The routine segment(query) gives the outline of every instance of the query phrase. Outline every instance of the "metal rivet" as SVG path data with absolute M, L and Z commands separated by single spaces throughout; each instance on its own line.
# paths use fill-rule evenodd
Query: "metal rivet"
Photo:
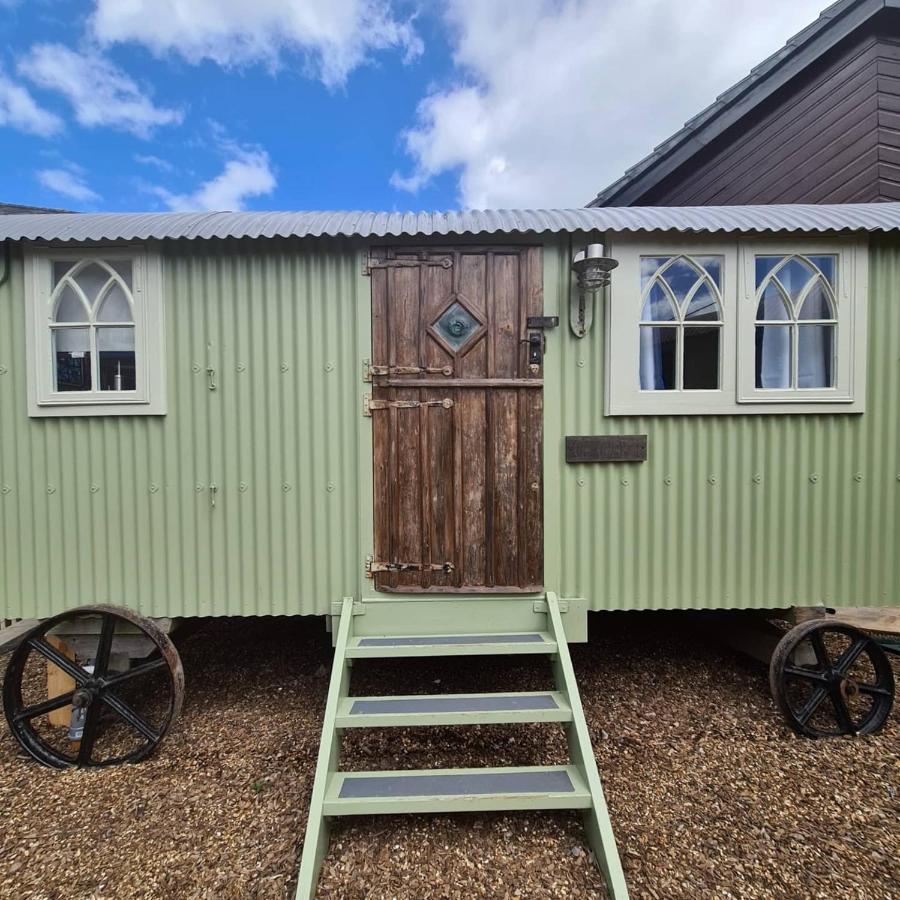
M 335 486 L 334 482 L 328 482 L 326 489 L 328 492 L 332 492 L 335 490 Z
M 198 373 L 200 372 L 202 367 L 199 363 L 194 363 L 191 368 L 194 373 Z
M 151 483 L 149 487 L 149 491 L 154 494 L 158 492 L 159 488 L 157 484 L 153 483 Z
M 242 493 L 247 491 L 249 486 L 247 482 L 246 482 L 241 481 L 239 485 L 239 491 Z
M 48 494 L 52 494 L 56 492 L 56 487 L 52 485 L 48 485 L 47 488 L 47 492 Z
M 282 488 L 283 492 L 287 493 L 291 491 L 291 485 L 288 483 L 283 483 Z
M 585 485 L 585 479 L 581 477 L 577 479 L 577 483 L 580 487 Z
M 629 479 L 625 478 L 624 477 L 621 481 L 622 486 L 628 486 L 630 483 Z
M 287 362 L 283 362 L 280 367 L 282 372 L 288 372 L 290 367 L 288 363 Z
M 716 485 L 718 480 L 716 475 L 710 475 L 708 478 L 708 483 L 711 485 Z
M 9 494 L 11 491 L 11 487 L 8 485 L 4 484 L 0 489 L 0 493 L 4 494 L 5 495 Z
M 334 364 L 330 362 L 324 366 L 325 373 L 326 372 L 330 372 L 334 370 Z
M 90 487 L 90 493 L 94 494 L 98 493 L 100 489 L 98 485 L 93 483 Z
M 238 372 L 242 372 L 246 371 L 246 365 L 243 363 L 239 363 L 236 368 L 237 373 Z
M 205 488 L 204 484 L 198 483 L 195 486 L 195 491 L 199 493 L 200 492 L 202 492 Z
M 755 484 L 759 484 L 762 482 L 762 478 L 761 474 L 757 473 L 756 475 L 755 473 L 752 479 Z
M 673 481 L 672 477 L 667 475 L 664 479 L 664 483 L 667 485 L 672 485 Z
M 584 368 L 585 366 L 585 360 L 580 358 L 577 362 L 577 366 L 580 368 Z
M 809 481 L 814 484 L 818 482 L 819 478 L 818 474 L 814 473 L 809 475 Z
M 5 366 L 0 366 L 0 375 L 4 375 L 8 373 L 9 369 Z
M 863 480 L 863 474 L 861 473 L 856 473 L 854 476 L 854 480 L 857 482 L 862 482 Z

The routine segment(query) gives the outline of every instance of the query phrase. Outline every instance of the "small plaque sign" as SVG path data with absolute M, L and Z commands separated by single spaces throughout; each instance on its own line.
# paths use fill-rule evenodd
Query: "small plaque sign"
M 566 436 L 566 463 L 611 462 L 643 462 L 647 460 L 647 435 L 607 435 L 603 436 Z

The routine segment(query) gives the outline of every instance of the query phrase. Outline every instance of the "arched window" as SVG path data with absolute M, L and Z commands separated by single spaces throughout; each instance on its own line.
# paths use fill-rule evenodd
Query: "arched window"
M 836 381 L 836 355 L 838 322 L 835 290 L 837 261 L 835 256 L 761 255 L 755 258 L 756 311 L 755 320 L 755 385 L 757 389 L 792 390 L 833 388 Z
M 58 392 L 81 391 L 136 391 L 134 298 L 132 293 L 133 275 L 131 260 L 106 261 L 100 258 L 84 260 L 57 260 L 53 262 L 50 335 L 54 365 L 54 390 Z
M 640 387 L 645 391 L 717 390 L 720 386 L 721 370 L 721 333 L 723 322 L 722 285 L 723 258 L 719 256 L 678 256 L 641 258 L 640 369 Z
M 165 415 L 165 348 L 160 255 L 155 250 L 137 245 L 90 247 L 69 245 L 64 248 L 34 246 L 25 251 L 25 283 L 29 311 L 27 333 L 29 359 L 28 408 L 30 416 Z

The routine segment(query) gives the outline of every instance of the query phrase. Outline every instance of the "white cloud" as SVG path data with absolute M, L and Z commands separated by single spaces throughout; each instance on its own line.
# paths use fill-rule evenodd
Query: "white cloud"
M 28 133 L 48 137 L 62 130 L 63 122 L 59 117 L 39 106 L 26 88 L 13 82 L 0 71 L 0 126 L 9 126 Z
M 248 199 L 269 194 L 276 188 L 277 183 L 268 154 L 260 148 L 243 148 L 228 144 L 231 155 L 220 174 L 202 184 L 194 191 L 188 194 L 178 194 L 161 187 L 150 188 L 172 211 L 238 211 L 244 209 Z
M 400 21 L 391 10 L 390 0 L 98 0 L 91 21 L 92 33 L 101 43 L 134 42 L 148 46 L 155 54 L 176 53 L 193 63 L 208 59 L 226 67 L 260 62 L 275 67 L 284 51 L 302 53 L 313 73 L 329 86 L 341 85 L 352 70 L 365 62 L 373 51 L 396 49 L 411 57 L 422 52 L 421 42 L 409 21 Z
M 85 180 L 83 171 L 78 166 L 70 165 L 66 168 L 55 168 L 39 170 L 35 173 L 38 181 L 45 187 L 59 194 L 80 202 L 95 202 L 101 200 L 100 195 L 90 188 Z
M 77 122 L 86 127 L 106 126 L 129 132 L 141 138 L 148 138 L 157 127 L 181 123 L 183 116 L 182 110 L 154 106 L 151 100 L 132 79 L 108 60 L 94 52 L 80 54 L 60 44 L 37 44 L 19 63 L 20 72 L 39 87 L 60 93 L 71 103 Z
M 174 172 L 174 166 L 169 162 L 157 156 L 150 154 L 135 154 L 133 157 L 135 161 L 142 165 L 151 167 L 163 172 Z
M 466 207 L 543 206 L 582 205 L 727 88 L 816 17 L 824 0 L 761 0 L 753 5 L 733 0 L 695 0 L 677 5 L 665 0 L 450 0 L 445 14 L 453 46 L 458 84 L 437 88 L 420 102 L 415 125 L 403 135 L 404 147 L 413 161 L 410 174 L 394 174 L 393 186 L 414 192 L 440 173 L 459 172 L 459 202 Z

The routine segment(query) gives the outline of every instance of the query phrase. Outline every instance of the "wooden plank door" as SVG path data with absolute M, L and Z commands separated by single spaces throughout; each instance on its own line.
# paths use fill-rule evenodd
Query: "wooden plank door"
M 374 466 L 374 557 L 371 563 L 378 591 L 467 592 L 540 590 L 543 576 L 542 369 L 528 360 L 527 317 L 542 315 L 542 260 L 540 248 L 499 246 L 380 250 L 372 255 L 372 407 Z

